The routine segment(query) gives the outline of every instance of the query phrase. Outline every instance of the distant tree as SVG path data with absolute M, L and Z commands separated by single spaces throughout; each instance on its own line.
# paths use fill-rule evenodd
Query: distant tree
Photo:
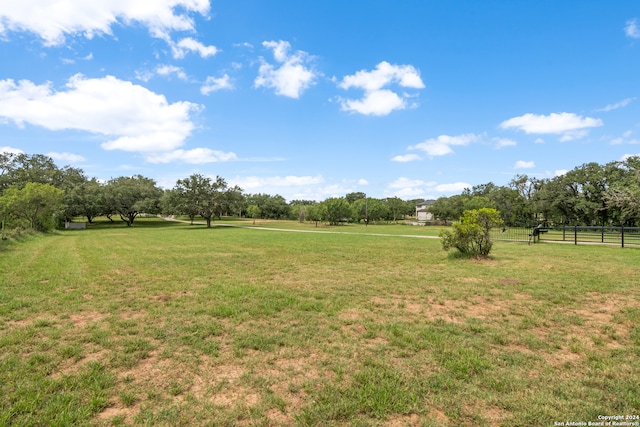
M 503 224 L 500 214 L 496 209 L 488 208 L 482 208 L 477 210 L 471 210 L 465 211 L 459 221 L 453 224 L 451 230 L 443 230 L 440 234 L 442 246 L 445 251 L 455 248 L 463 254 L 476 257 L 480 256 L 485 257 L 490 253 L 493 244 L 490 238 L 490 230 Z
M 327 215 L 326 205 L 323 203 L 315 203 L 317 204 L 310 205 L 307 210 L 306 214 L 306 218 L 310 221 L 314 221 L 317 228 L 319 221 L 323 221 L 326 219 Z
M 336 225 L 344 220 L 352 217 L 352 212 L 351 207 L 347 200 L 343 198 L 329 198 L 322 202 L 325 208 L 326 212 L 326 219 L 330 225 Z
M 16 185 L 10 186 L 4 191 L 0 197 L 0 208 L 2 209 L 3 217 L 8 219 L 8 221 L 15 220 L 15 225 L 24 224 L 37 231 L 47 231 L 52 229 L 55 225 L 53 214 L 59 207 L 62 201 L 64 194 L 63 190 L 56 188 L 49 184 L 44 184 L 32 182 L 27 182 L 25 186 L 21 188 Z
M 247 215 L 252 218 L 253 218 L 253 223 L 255 226 L 255 219 L 260 217 L 261 210 L 260 209 L 257 205 L 249 205 L 247 209 Z
M 367 195 L 363 192 L 352 192 L 345 195 L 345 199 L 351 204 L 358 200 L 365 199 Z
M 188 216 L 192 225 L 196 215 L 200 215 L 202 201 L 207 197 L 206 193 L 210 191 L 211 181 L 210 179 L 200 174 L 192 174 L 187 178 L 178 180 L 171 193 L 166 198 L 167 208 L 172 208 L 176 213 Z
M 249 205 L 253 204 L 258 206 L 261 211 L 261 218 L 270 219 L 283 219 L 289 217 L 290 207 L 282 195 L 276 195 L 274 196 L 266 194 L 253 194 L 246 197 L 246 203 Z
M 537 183 L 538 185 L 539 180 L 533 177 L 529 177 L 525 174 L 518 174 L 509 182 L 509 187 L 515 189 L 527 202 L 533 199 L 538 188 Z
M 5 169 L 4 173 L 0 174 L 0 189 L 13 185 L 22 188 L 29 182 L 45 184 L 49 184 L 56 187 L 60 187 L 62 178 L 60 169 L 56 166 L 52 158 L 41 154 L 29 155 L 22 153 L 19 154 L 5 153 L 0 162 L 0 168 Z
M 65 186 L 65 193 L 62 204 L 61 213 L 62 217 L 66 220 L 70 220 L 74 217 L 78 216 L 82 216 L 86 217 L 88 222 L 92 223 L 94 218 L 104 213 L 106 209 L 104 198 L 104 187 L 94 178 Z
M 8 187 L 13 184 L 11 175 L 16 167 L 17 161 L 17 154 L 8 152 L 0 152 L 0 194 Z
M 294 205 L 290 206 L 290 211 L 289 218 L 292 219 L 296 219 L 300 222 L 304 222 L 306 218 L 306 213 L 308 205 L 304 205 L 298 204 L 299 205 Z
M 456 210 L 453 205 L 452 200 L 446 197 L 440 197 L 430 206 L 428 208 L 429 212 L 437 219 L 444 221 L 445 225 L 448 220 L 453 220 L 456 216 Z
M 355 222 L 363 221 L 367 219 L 369 212 L 368 213 L 369 203 L 372 199 L 360 198 L 362 199 L 357 199 L 352 202 L 350 202 L 352 210 L 352 215 Z
M 640 222 L 640 186 L 637 185 L 633 186 L 617 186 L 609 189 L 605 195 L 605 202 L 610 209 L 616 211 L 619 223 L 625 225 L 634 226 Z
M 498 187 L 490 194 L 489 198 L 493 202 L 493 206 L 501 213 L 503 220 L 510 225 L 515 225 L 519 224 L 524 220 L 529 220 L 533 218 L 533 212 L 530 203 L 515 189 L 507 187 Z
M 397 197 L 390 197 L 386 199 L 389 215 L 389 219 L 396 223 L 398 218 L 403 218 L 406 210 L 406 206 L 404 201 Z
M 154 180 L 138 175 L 130 177 L 121 177 L 110 180 L 105 187 L 105 206 L 112 213 L 117 214 L 128 226 L 132 225 L 136 217 L 141 213 L 156 214 L 161 212 L 160 205 L 160 200 L 163 194 L 162 190 L 157 187 Z
M 495 208 L 495 204 L 493 200 L 489 196 L 479 195 L 472 195 L 468 196 L 464 196 L 462 200 L 463 210 L 475 210 L 483 208 Z M 497 187 L 494 186 L 492 189 L 493 192 Z M 487 194 L 492 194 L 491 192 Z
M 306 219 L 306 214 L 308 207 L 316 203 L 315 201 L 311 200 L 294 200 L 288 203 L 290 207 L 289 212 L 289 219 L 296 219 L 300 222 L 304 222 Z
M 384 200 L 380 199 L 376 199 L 370 198 L 367 203 L 368 217 L 370 222 L 380 221 L 385 219 L 389 217 L 389 208 L 388 203 Z
M 239 186 L 230 187 L 222 177 L 217 176 L 215 180 L 205 178 L 198 202 L 198 213 L 206 222 L 207 228 L 211 228 L 211 222 L 214 217 L 220 217 L 225 213 L 235 210 L 236 206 L 242 202 L 242 190 Z

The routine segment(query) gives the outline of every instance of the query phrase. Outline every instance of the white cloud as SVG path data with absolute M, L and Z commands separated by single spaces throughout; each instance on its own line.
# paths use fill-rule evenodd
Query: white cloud
M 202 43 L 192 38 L 188 37 L 188 38 L 181 39 L 178 43 L 174 43 L 167 39 L 171 47 L 174 58 L 179 59 L 184 58 L 188 52 L 195 52 L 199 54 L 202 58 L 206 58 L 213 56 L 217 54 L 219 50 L 214 46 L 206 46 Z
M 529 113 L 522 116 L 512 118 L 501 123 L 500 126 L 503 129 L 512 129 L 521 130 L 529 134 L 557 134 L 561 135 L 560 141 L 567 141 L 584 137 L 588 132 L 588 128 L 603 126 L 602 120 L 588 117 L 584 117 L 571 113 L 562 112 L 564 113 L 552 113 L 549 115 L 538 115 Z
M 225 152 L 204 148 L 196 148 L 194 149 L 186 150 L 180 149 L 172 151 L 160 153 L 152 153 L 147 155 L 146 158 L 150 163 L 168 163 L 176 161 L 180 161 L 191 164 L 199 164 L 221 162 L 236 160 L 237 158 L 236 154 L 232 152 Z
M 610 104 L 600 109 L 599 109 L 595 111 L 602 112 L 606 112 L 614 110 L 625 107 L 635 100 L 637 98 L 633 97 L 631 98 L 627 98 L 619 102 L 612 104 Z
M 566 169 L 559 169 L 554 172 L 554 177 L 562 176 L 566 174 L 569 171 Z
M 346 186 L 342 184 L 325 184 L 325 180 L 322 175 L 310 176 L 292 176 L 272 176 L 262 177 L 256 176 L 236 177 L 229 180 L 230 184 L 239 186 L 249 193 L 254 193 L 279 194 L 289 201 L 297 199 L 314 200 L 322 200 L 328 197 L 341 197 L 348 193 L 357 190 L 352 186 Z
M 266 41 L 262 43 L 265 48 L 272 49 L 276 62 L 282 64 L 277 68 L 263 59 L 265 58 L 260 58 L 261 64 L 259 68 L 259 73 L 254 82 L 255 87 L 263 87 L 275 89 L 276 94 L 298 99 L 302 93 L 314 83 L 317 76 L 317 72 L 308 66 L 312 58 L 305 51 L 297 51 L 294 53 L 290 53 L 291 46 L 289 42 L 285 41 Z
M 530 169 L 535 167 L 535 162 L 533 161 L 526 161 L 520 160 L 516 162 L 514 166 L 514 169 Z
M 619 159 L 622 161 L 624 161 L 631 157 L 640 157 L 640 153 L 636 153 L 638 154 L 625 154 Z M 1 149 L 0 152 L 2 151 Z
M 323 177 L 320 175 L 315 176 L 288 176 L 282 177 L 278 176 L 270 177 L 260 177 L 256 176 L 240 177 L 236 177 L 233 182 L 246 190 L 253 190 L 266 188 L 293 187 L 313 185 L 321 184 L 325 182 Z
M 435 189 L 437 192 L 446 193 L 457 193 L 461 192 L 467 188 L 471 188 L 473 185 L 463 182 L 455 182 L 457 183 L 441 184 L 436 186 Z
M 451 148 L 451 146 L 465 146 L 473 142 L 477 142 L 481 140 L 481 136 L 474 134 L 464 134 L 457 136 L 441 135 L 436 138 L 429 139 L 416 145 L 408 147 L 409 150 L 418 150 L 423 151 L 430 156 L 440 156 L 450 154 L 454 152 Z
M 219 78 L 208 76 L 205 82 L 201 87 L 200 90 L 203 95 L 207 95 L 215 91 L 226 89 L 233 89 L 233 85 L 231 82 L 229 75 L 225 74 Z
M 562 134 L 559 139 L 560 142 L 564 142 L 573 140 L 580 139 L 588 135 L 588 130 L 584 129 L 580 129 L 578 130 L 574 130 L 568 131 Z
M 60 153 L 56 152 L 50 152 L 45 155 L 55 160 L 66 162 L 74 163 L 78 163 L 82 162 L 86 160 L 83 156 L 76 154 L 65 152 Z
M 422 160 L 420 156 L 416 154 L 408 154 L 404 155 L 398 155 L 392 158 L 391 160 L 397 162 L 409 162 L 418 160 Z
M 536 138 L 534 141 L 535 144 L 543 144 L 545 143 L 544 139 L 540 138 Z
M 12 80 L 0 80 L 0 116 L 12 121 L 20 127 L 24 127 L 25 123 L 42 127 L 53 131 L 74 129 L 106 136 L 111 139 L 101 145 L 108 150 L 117 149 L 132 152 L 140 152 L 155 153 L 174 150 L 182 146 L 195 127 L 190 118 L 191 111 L 199 110 L 200 106 L 187 102 L 177 102 L 170 104 L 164 96 L 153 92 L 141 86 L 109 76 L 97 79 L 88 79 L 81 75 L 75 75 L 68 80 L 65 90 L 55 91 L 50 83 L 38 85 L 26 80 L 16 83 Z
M 136 70 L 135 73 L 136 79 L 140 80 L 146 83 L 154 77 L 155 73 L 147 70 Z
M 465 183 L 445 184 L 439 184 L 433 181 L 426 181 L 418 179 L 413 179 L 405 177 L 401 177 L 387 185 L 387 189 L 383 192 L 387 197 L 396 196 L 404 199 L 421 198 L 427 197 L 427 194 L 440 193 L 449 193 L 463 190 L 465 188 L 470 187 L 470 185 Z
M 161 65 L 157 67 L 156 72 L 159 75 L 164 76 L 168 76 L 173 74 L 177 77 L 182 80 L 188 80 L 187 76 L 183 69 L 179 67 L 171 65 Z
M 624 29 L 626 36 L 632 38 L 640 38 L 640 29 L 637 24 L 637 20 L 635 17 L 634 19 L 628 20 Z
M 8 146 L 0 146 L 0 153 L 22 154 L 24 154 L 24 151 L 20 149 Z
M 168 77 L 173 75 L 180 79 L 186 81 L 190 81 L 189 77 L 186 73 L 182 67 L 171 65 L 165 64 L 161 64 L 156 67 L 154 71 L 144 70 L 137 70 L 135 73 L 136 78 L 146 83 L 147 82 L 157 75 L 164 77 Z
M 388 184 L 388 188 L 397 189 L 401 189 L 409 187 L 423 187 L 429 184 L 422 180 L 412 179 L 404 177 L 401 177 L 396 180 Z
M 113 35 L 112 26 L 140 24 L 148 28 L 152 36 L 166 40 L 172 31 L 194 31 L 195 25 L 190 14 L 195 13 L 206 16 L 210 8 L 210 0 L 129 0 L 125 1 L 103 0 L 80 1 L 72 0 L 22 0 L 0 2 L 0 36 L 10 31 L 24 31 L 33 33 L 42 38 L 45 44 L 50 46 L 64 44 L 66 36 L 80 35 L 90 39 L 97 35 Z
M 497 138 L 497 137 L 492 139 L 495 143 L 495 148 L 498 149 L 505 148 L 503 147 L 516 146 L 517 142 L 513 140 L 506 138 Z
M 621 137 L 617 137 L 609 141 L 611 145 L 628 144 L 640 144 L 640 140 L 636 138 L 632 138 L 633 132 L 629 130 L 623 133 Z
M 359 179 L 358 182 L 359 185 L 369 185 L 369 182 L 365 179 Z
M 385 61 L 378 64 L 373 71 L 360 70 L 353 75 L 346 75 L 338 85 L 341 88 L 346 90 L 353 88 L 364 90 L 364 95 L 360 100 L 344 99 L 338 98 L 341 104 L 341 109 L 345 111 L 354 112 L 366 115 L 375 115 L 379 116 L 388 115 L 393 111 L 407 108 L 407 101 L 412 95 L 405 93 L 401 95 L 388 89 L 382 89 L 394 83 L 404 88 L 421 89 L 425 87 L 417 70 L 412 65 L 393 65 Z
M 421 89 L 425 87 L 421 79 L 418 71 L 411 65 L 405 65 L 399 66 L 390 64 L 385 61 L 379 63 L 373 71 L 360 70 L 353 75 L 345 76 L 339 86 L 344 89 L 348 89 L 352 87 L 363 89 L 367 92 L 379 90 L 392 83 L 396 83 L 403 87 Z
M 345 99 L 339 99 L 342 111 L 356 112 L 365 115 L 369 115 L 384 116 L 389 114 L 394 110 L 407 108 L 405 99 L 399 96 L 395 92 L 388 90 L 378 90 L 366 93 L 362 99 L 357 100 Z
M 425 194 L 425 190 L 421 188 L 408 187 L 406 188 L 397 189 L 391 190 L 386 190 L 383 194 L 387 197 L 397 197 L 403 199 L 407 199 L 422 198 Z

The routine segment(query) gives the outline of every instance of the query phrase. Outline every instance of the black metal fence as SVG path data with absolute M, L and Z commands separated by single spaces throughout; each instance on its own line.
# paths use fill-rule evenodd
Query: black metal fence
M 622 247 L 640 247 L 640 227 L 610 226 L 587 226 L 569 225 L 547 226 L 544 223 L 539 229 L 539 234 L 533 232 L 534 228 L 540 224 L 532 221 L 524 221 L 517 224 L 494 229 L 491 230 L 491 238 L 495 240 L 518 241 L 534 243 L 541 241 L 554 241 L 575 244 L 599 244 L 614 245 Z

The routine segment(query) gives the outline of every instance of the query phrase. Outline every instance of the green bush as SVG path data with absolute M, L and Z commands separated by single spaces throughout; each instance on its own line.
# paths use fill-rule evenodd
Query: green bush
M 443 230 L 440 234 L 443 249 L 447 251 L 453 248 L 457 249 L 463 254 L 473 257 L 485 257 L 490 253 L 492 246 L 492 242 L 490 238 L 490 230 L 503 224 L 499 211 L 492 208 L 482 208 L 478 209 L 464 211 L 462 216 L 459 221 L 453 224 L 451 230 Z

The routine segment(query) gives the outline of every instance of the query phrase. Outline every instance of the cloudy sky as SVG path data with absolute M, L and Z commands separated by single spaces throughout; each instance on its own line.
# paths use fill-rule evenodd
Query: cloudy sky
M 640 153 L 640 2 L 635 0 L 605 1 L 505 1 L 280 0 L 25 0 L 0 2 L 0 151 L 47 154 L 62 165 L 80 166 L 89 176 L 102 179 L 142 173 L 167 188 L 192 173 L 219 176 L 251 193 L 281 194 L 288 199 L 322 199 L 361 190 L 373 197 L 435 198 L 459 193 L 463 188 L 489 182 L 504 186 L 517 174 L 549 178 L 587 162 L 605 163 Z

